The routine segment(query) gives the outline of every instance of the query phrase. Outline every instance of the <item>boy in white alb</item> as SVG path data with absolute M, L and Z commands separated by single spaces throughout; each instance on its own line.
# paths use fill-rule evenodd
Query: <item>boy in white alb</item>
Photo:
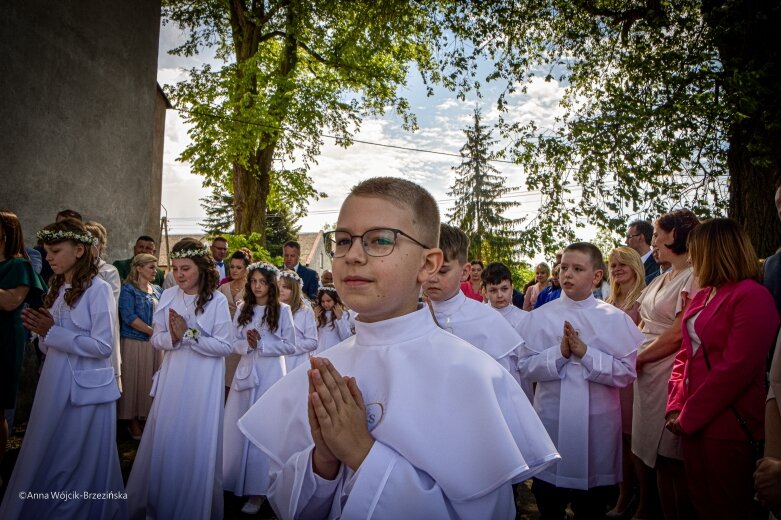
M 523 340 L 513 327 L 495 310 L 489 306 L 467 297 L 460 289 L 462 275 L 469 272 L 471 265 L 467 259 L 469 239 L 460 228 L 441 223 L 439 245 L 444 255 L 444 261 L 441 268 L 423 285 L 424 293 L 428 296 L 437 321 L 441 327 L 487 353 L 500 364 L 523 386 L 517 370 L 518 353 Z
M 576 518 L 603 518 L 612 488 L 621 480 L 621 419 L 618 389 L 630 385 L 636 377 L 635 364 L 637 348 L 644 338 L 633 322 L 623 311 L 595 299 L 591 293 L 595 280 L 601 278 L 602 256 L 598 248 L 588 243 L 575 243 L 566 248 L 562 257 L 560 278 L 563 291 L 561 297 L 535 310 L 524 325 L 525 340 L 519 365 L 521 376 L 538 382 L 534 404 L 546 429 L 560 450 L 562 458 L 556 465 L 547 468 L 536 477 L 532 487 L 542 519 L 562 519 L 567 504 L 571 502 Z
M 525 320 L 530 313 L 517 307 L 512 304 L 513 291 L 512 274 L 507 266 L 499 262 L 494 262 L 487 265 L 482 273 L 481 278 L 489 305 L 505 318 L 505 319 L 522 338 L 524 335 L 523 328 Z M 533 389 L 532 382 L 521 377 L 516 368 L 512 373 L 517 379 L 530 401 L 533 401 Z M 515 359 L 517 368 L 517 356 Z
M 337 230 L 325 235 L 334 258 L 333 271 L 335 284 L 347 305 L 358 313 L 355 335 L 312 360 L 311 371 L 295 370 L 276 384 L 239 420 L 239 427 L 250 440 L 271 457 L 271 483 L 268 497 L 279 518 L 378 518 L 515 518 L 515 507 L 511 484 L 530 477 L 559 457 L 533 409 L 510 375 L 486 355 L 436 326 L 427 307 L 417 305 L 420 286 L 441 267 L 442 251 L 430 246 L 438 242 L 439 214 L 434 198 L 422 188 L 403 179 L 375 178 L 356 185 L 341 207 Z

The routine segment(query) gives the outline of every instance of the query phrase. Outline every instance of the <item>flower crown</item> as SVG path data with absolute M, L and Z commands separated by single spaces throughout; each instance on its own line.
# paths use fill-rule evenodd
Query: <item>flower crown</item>
M 300 276 L 296 273 L 288 270 L 284 270 L 279 273 L 278 278 L 287 278 L 297 282 L 300 287 L 303 287 L 303 281 Z
M 197 257 L 206 256 L 209 252 L 209 248 L 204 247 L 200 249 L 186 249 L 173 252 L 169 255 L 171 259 L 181 259 Z
M 318 292 L 324 291 L 327 292 L 336 294 L 337 292 L 336 288 L 335 287 L 327 286 L 322 286 L 318 288 Z
M 279 269 L 275 266 L 269 263 L 265 262 L 256 262 L 251 264 L 247 267 L 248 272 L 259 269 L 270 272 L 275 276 L 275 278 L 279 276 Z
M 38 239 L 45 243 L 67 240 L 71 240 L 79 242 L 86 245 L 98 245 L 98 238 L 93 236 L 88 233 L 84 234 L 70 231 L 55 231 L 43 229 L 38 231 L 36 235 Z

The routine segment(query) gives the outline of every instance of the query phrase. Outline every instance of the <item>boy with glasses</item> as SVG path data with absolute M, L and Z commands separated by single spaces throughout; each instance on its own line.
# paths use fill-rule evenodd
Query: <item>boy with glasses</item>
M 442 266 L 442 251 L 431 246 L 438 243 L 439 215 L 435 201 L 426 190 L 404 179 L 374 178 L 356 185 L 342 205 L 332 243 L 334 282 L 348 306 L 358 312 L 355 335 L 312 360 L 309 372 L 300 366 L 275 385 L 238 422 L 243 433 L 272 458 L 270 501 L 279 518 L 515 518 L 515 507 L 511 484 L 527 478 L 559 457 L 519 386 L 504 369 L 472 346 L 436 327 L 428 309 L 418 305 L 419 288 Z

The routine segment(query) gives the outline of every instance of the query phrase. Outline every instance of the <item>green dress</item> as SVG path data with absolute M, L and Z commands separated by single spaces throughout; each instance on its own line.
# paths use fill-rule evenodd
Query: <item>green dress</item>
M 21 320 L 22 305 L 11 311 L 0 310 L 0 367 L 0 405 L 5 409 L 14 408 L 22 363 L 22 359 L 26 338 L 26 332 Z M 24 302 L 39 308 L 43 296 L 47 290 L 46 285 L 41 277 L 33 269 L 29 261 L 23 258 L 12 258 L 0 262 L 0 289 L 12 289 L 22 285 L 31 288 Z

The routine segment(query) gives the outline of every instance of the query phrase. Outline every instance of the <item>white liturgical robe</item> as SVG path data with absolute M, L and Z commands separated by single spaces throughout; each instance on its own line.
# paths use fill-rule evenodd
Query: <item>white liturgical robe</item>
M 572 301 L 563 291 L 561 297 L 533 311 L 525 324 L 525 341 L 518 366 L 522 375 L 538 383 L 534 401 L 534 407 L 561 454 L 561 461 L 539 473 L 538 478 L 562 488 L 583 489 L 614 484 L 621 481 L 621 415 L 618 389 L 628 386 L 636 378 L 635 363 L 637 349 L 644 338 L 631 319 L 621 310 L 597 300 L 591 295 L 584 301 Z M 560 347 L 565 319 L 570 322 L 588 349 L 582 359 L 572 354 L 568 359 L 562 356 Z
M 523 379 L 520 375 L 517 368 L 519 352 L 523 339 L 508 321 L 495 309 L 488 305 L 466 297 L 460 289 L 456 295 L 447 300 L 441 301 L 431 301 L 436 319 L 441 327 L 490 355 L 511 374 L 531 400 L 533 394 L 531 383 Z
M 307 370 L 295 370 L 272 387 L 239 421 L 239 428 L 251 441 L 271 456 L 272 480 L 269 499 L 280 518 L 515 518 L 515 511 L 511 483 L 526 479 L 557 459 L 557 451 L 525 396 L 508 372 L 481 351 L 435 326 L 427 307 L 406 315 L 375 323 L 356 322 L 356 335 L 324 353 L 342 375 L 355 377 L 366 402 L 368 428 L 376 442 L 356 473 L 343 466 L 335 481 L 325 481 L 313 473 L 311 463 L 313 445 L 307 414 Z

